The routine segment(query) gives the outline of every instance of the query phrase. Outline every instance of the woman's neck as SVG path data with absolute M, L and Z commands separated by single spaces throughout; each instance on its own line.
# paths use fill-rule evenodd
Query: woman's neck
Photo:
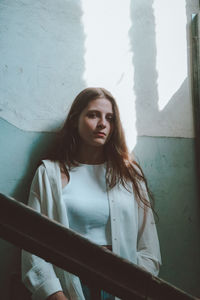
M 105 162 L 105 158 L 104 154 L 103 147 L 94 147 L 86 146 L 88 147 L 83 146 L 85 147 L 80 147 L 78 154 L 76 158 L 77 161 L 84 164 L 100 164 Z

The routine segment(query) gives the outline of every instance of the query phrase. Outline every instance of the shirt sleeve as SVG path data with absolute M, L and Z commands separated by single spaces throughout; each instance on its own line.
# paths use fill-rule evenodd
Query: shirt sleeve
M 138 229 L 137 252 L 137 265 L 149 272 L 153 275 L 157 276 L 158 275 L 161 263 L 161 258 L 159 242 L 154 218 L 153 213 L 151 208 L 147 207 L 144 208 L 144 204 L 142 203 L 138 205 Z M 141 185 L 143 195 L 144 195 L 145 199 L 149 200 L 149 199 L 144 182 Z
M 52 294 L 58 291 L 63 291 L 59 280 L 56 275 L 54 270 L 53 265 L 47 262 L 43 259 L 24 250 L 22 250 L 22 280 L 26 286 L 32 294 L 32 300 L 43 300 Z M 42 164 L 37 170 L 35 175 L 31 186 L 29 198 L 28 205 L 37 211 L 42 213 L 45 206 L 45 195 L 47 187 L 46 184 L 48 184 L 47 179 L 45 172 L 45 168 Z

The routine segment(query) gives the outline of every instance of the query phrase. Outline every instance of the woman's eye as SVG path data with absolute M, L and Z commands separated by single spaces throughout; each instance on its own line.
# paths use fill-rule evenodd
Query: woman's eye
M 96 113 L 94 112 L 90 113 L 89 112 L 87 116 L 90 118 L 95 118 L 96 117 Z
M 113 122 L 114 118 L 111 114 L 110 116 L 107 116 L 107 120 L 110 122 Z

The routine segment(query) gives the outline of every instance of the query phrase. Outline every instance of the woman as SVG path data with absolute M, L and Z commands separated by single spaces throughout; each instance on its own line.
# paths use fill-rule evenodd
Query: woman
M 158 238 L 151 207 L 148 196 L 145 178 L 141 169 L 131 158 L 128 152 L 116 102 L 112 95 L 106 90 L 102 88 L 86 88 L 75 98 L 63 128 L 58 134 L 58 139 L 48 156 L 48 160 L 44 160 L 38 169 L 32 183 L 29 200 L 29 205 L 38 211 L 59 222 L 99 245 L 106 247 L 122 257 L 127 259 L 155 275 L 159 273 L 159 266 L 161 262 Z M 79 278 L 52 265 L 36 256 L 23 251 L 22 256 L 22 275 L 24 283 L 32 293 L 32 299 L 43 300 L 89 299 L 85 286 L 80 282 Z M 106 294 L 103 299 L 114 299 Z

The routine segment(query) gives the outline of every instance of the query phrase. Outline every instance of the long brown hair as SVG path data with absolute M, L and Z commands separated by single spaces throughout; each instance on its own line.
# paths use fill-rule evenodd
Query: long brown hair
M 62 170 L 66 175 L 69 178 L 68 170 L 73 167 L 80 165 L 76 160 L 80 139 L 77 126 L 79 119 L 81 113 L 90 101 L 101 98 L 106 98 L 111 102 L 113 111 L 114 118 L 113 123 L 114 121 L 113 131 L 111 136 L 108 141 L 104 146 L 104 153 L 107 164 L 107 183 L 109 188 L 111 189 L 118 184 L 122 184 L 127 190 L 130 182 L 132 183 L 134 193 L 138 202 L 144 204 L 144 207 L 151 207 L 151 204 L 143 192 L 141 187 L 144 183 L 148 192 L 149 192 L 146 179 L 140 166 L 130 157 L 126 143 L 125 137 L 120 118 L 118 107 L 114 98 L 110 92 L 103 88 L 86 88 L 78 94 L 73 102 L 64 125 L 57 135 L 57 139 L 47 158 L 54 161 L 58 161 Z

